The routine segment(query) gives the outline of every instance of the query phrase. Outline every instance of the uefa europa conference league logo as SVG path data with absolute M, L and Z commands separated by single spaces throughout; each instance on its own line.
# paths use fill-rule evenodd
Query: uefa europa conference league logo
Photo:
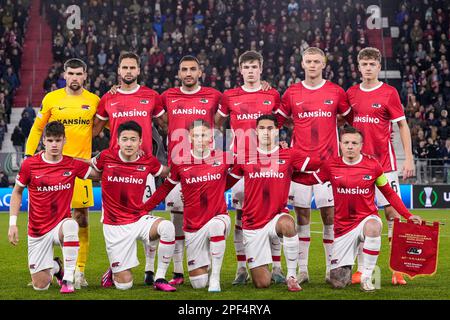
M 437 194 L 433 189 L 432 187 L 425 187 L 423 191 L 419 194 L 419 200 L 422 205 L 427 208 L 430 208 L 436 204 L 438 198 Z M 424 202 L 423 197 L 424 193 L 426 197 L 425 201 Z M 431 197 L 433 194 L 433 202 L 431 198 Z

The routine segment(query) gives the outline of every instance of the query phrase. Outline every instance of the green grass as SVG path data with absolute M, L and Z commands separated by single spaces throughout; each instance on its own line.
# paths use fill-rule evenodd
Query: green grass
M 382 249 L 378 264 L 381 269 L 382 276 L 381 289 L 373 293 L 364 293 L 360 291 L 359 286 L 352 286 L 339 291 L 333 290 L 324 282 L 325 268 L 324 252 L 321 239 L 322 226 L 318 212 L 313 210 L 312 219 L 312 241 L 310 251 L 309 271 L 311 283 L 303 285 L 303 291 L 299 293 L 289 293 L 284 285 L 273 285 L 269 289 L 261 290 L 255 289 L 252 284 L 236 287 L 231 285 L 234 275 L 236 266 L 232 235 L 227 242 L 227 248 L 222 270 L 222 293 L 208 294 L 207 289 L 195 290 L 190 287 L 189 281 L 174 293 L 168 293 L 158 292 L 143 285 L 144 260 L 143 249 L 138 249 L 140 265 L 132 271 L 135 277 L 133 289 L 124 292 L 114 289 L 105 289 L 100 286 L 100 278 L 108 266 L 99 212 L 93 212 L 90 216 L 90 252 L 86 272 L 89 288 L 78 291 L 73 295 L 60 295 L 58 286 L 52 285 L 47 292 L 37 292 L 27 285 L 31 279 L 27 267 L 26 214 L 22 213 L 18 220 L 20 240 L 18 247 L 11 246 L 7 240 L 8 222 L 8 214 L 0 214 L 0 286 L 0 299 L 44 299 L 48 300 L 79 299 L 85 300 L 106 299 L 120 299 L 170 300 L 184 299 L 203 300 L 207 299 L 254 300 L 262 299 L 271 300 L 348 299 L 450 299 L 450 212 L 442 210 L 415 210 L 414 213 L 418 214 L 428 221 L 438 220 L 445 223 L 440 229 L 440 243 L 439 262 L 436 275 L 432 277 L 419 277 L 409 281 L 407 286 L 395 287 L 390 284 L 391 273 L 388 266 L 389 251 L 386 234 L 386 224 L 384 227 Z M 61 256 L 61 248 L 55 248 L 55 254 Z M 160 215 L 168 219 L 167 212 Z M 167 273 L 171 274 L 172 266 Z M 234 212 L 230 213 L 234 220 Z

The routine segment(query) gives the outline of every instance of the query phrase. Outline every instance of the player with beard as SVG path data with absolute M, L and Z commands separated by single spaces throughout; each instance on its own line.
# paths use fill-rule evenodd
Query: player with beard
M 132 120 L 139 124 L 142 129 L 142 142 L 141 149 L 148 155 L 152 155 L 153 146 L 152 137 L 152 119 L 156 118 L 159 125 L 165 128 L 166 118 L 165 112 L 162 106 L 160 95 L 155 91 L 147 87 L 138 85 L 138 78 L 140 74 L 140 60 L 139 56 L 131 52 L 125 52 L 120 55 L 119 59 L 118 74 L 120 78 L 121 86 L 106 94 L 101 98 L 94 123 L 93 132 L 93 136 L 98 135 L 105 125 L 109 122 L 109 126 L 111 134 L 110 144 L 109 148 L 118 148 L 117 141 L 117 137 L 118 127 L 123 123 Z M 156 249 L 156 242 L 150 242 L 150 244 L 144 243 L 146 259 L 144 282 L 148 285 L 152 285 L 154 281 L 154 264 Z M 149 175 L 149 179 L 146 182 L 145 202 L 155 190 L 155 181 L 153 176 Z
M 90 159 L 92 150 L 92 131 L 93 121 L 99 101 L 99 97 L 82 88 L 87 76 L 87 66 L 81 59 L 68 59 L 64 65 L 64 77 L 66 81 L 65 87 L 46 94 L 42 102 L 41 107 L 30 132 L 26 146 L 25 153 L 28 157 L 34 155 L 39 143 L 46 124 L 55 120 L 61 122 L 65 127 L 66 143 L 63 149 L 63 155 L 75 158 Z M 83 180 L 76 178 L 71 206 L 73 210 L 73 215 L 79 226 L 79 240 L 80 246 L 75 274 L 74 288 L 79 289 L 88 285 L 84 275 L 85 268 L 89 246 L 88 210 L 94 203 L 91 180 Z
M 167 113 L 168 123 L 168 164 L 176 163 L 180 165 L 183 157 L 190 153 L 189 131 L 189 125 L 195 120 L 203 120 L 209 123 L 214 123 L 214 119 L 221 99 L 221 93 L 215 89 L 207 87 L 201 86 L 199 82 L 202 73 L 198 59 L 193 56 L 187 56 L 183 57 L 180 61 L 179 66 L 178 76 L 182 83 L 181 87 L 168 89 L 161 95 L 162 99 L 163 105 Z M 184 283 L 184 275 L 183 262 L 184 248 L 183 215 L 184 206 L 181 197 L 181 183 L 177 185 L 166 198 L 166 205 L 171 213 L 171 220 L 175 226 L 176 236 L 176 241 L 175 250 L 173 258 L 174 264 L 174 277 L 169 283 L 172 285 L 179 285 Z

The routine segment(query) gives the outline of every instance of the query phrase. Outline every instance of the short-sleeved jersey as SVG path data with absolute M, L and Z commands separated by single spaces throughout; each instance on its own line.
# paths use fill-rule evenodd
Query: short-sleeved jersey
M 156 177 L 161 174 L 163 167 L 156 158 L 149 154 L 139 157 L 134 161 L 127 161 L 122 158 L 118 149 L 107 149 L 102 151 L 99 155 L 91 160 L 92 164 L 97 171 L 102 172 L 102 223 L 110 225 L 125 225 L 135 222 L 148 213 L 141 208 L 143 203 L 151 195 L 150 186 L 150 180 L 152 175 Z
M 92 151 L 92 131 L 93 121 L 99 101 L 99 97 L 84 89 L 81 94 L 77 96 L 67 94 L 64 88 L 46 94 L 42 102 L 41 109 L 38 113 L 29 136 L 26 147 L 25 154 L 33 155 L 37 148 L 44 129 L 47 123 L 55 120 L 63 123 L 65 127 L 66 143 L 63 149 L 63 154 L 72 157 L 77 158 L 90 159 Z
M 394 148 L 391 141 L 392 125 L 401 120 L 405 119 L 404 111 L 397 90 L 393 87 L 380 81 L 378 86 L 372 89 L 365 89 L 358 85 L 353 86 L 347 90 L 347 95 L 354 114 L 353 126 L 362 132 L 364 138 L 364 142 L 362 150 L 365 154 L 373 155 L 381 164 L 385 172 L 397 171 L 396 158 Z
M 347 115 L 351 110 L 348 103 L 345 91 L 340 87 L 327 80 L 323 80 L 322 84 L 315 87 L 307 86 L 304 82 L 293 84 L 287 89 L 282 98 L 280 108 L 277 112 L 286 117 L 292 117 L 294 124 L 292 147 L 298 149 L 303 152 L 303 155 L 319 155 L 321 160 L 326 160 L 331 157 L 339 155 L 337 124 L 337 115 Z
M 168 121 L 168 164 L 172 163 L 174 157 L 183 157 L 185 152 L 187 155 L 191 148 L 188 137 L 188 129 L 193 121 L 202 119 L 209 122 L 213 129 L 215 114 L 219 106 L 222 94 L 218 91 L 212 88 L 206 87 L 199 87 L 198 91 L 190 93 L 185 93 L 179 88 L 171 88 L 165 91 L 161 96 L 164 107 L 167 113 Z
M 245 191 L 242 221 L 242 228 L 251 230 L 263 228 L 273 217 L 282 212 L 286 212 L 286 208 L 292 173 L 296 170 L 301 171 L 309 170 L 314 168 L 309 167 L 310 158 L 302 156 L 301 151 L 294 149 L 280 149 L 277 147 L 272 153 L 265 153 L 258 149 L 257 153 L 249 155 L 249 159 L 242 164 L 235 164 L 230 173 L 236 179 L 244 178 L 244 187 Z
M 51 162 L 45 159 L 43 151 L 29 158 L 25 159 L 17 176 L 16 182 L 19 186 L 28 187 L 29 198 L 28 217 L 28 235 L 34 237 L 39 237 L 44 235 L 54 228 L 60 222 L 64 219 L 71 217 L 71 210 L 70 206 L 73 194 L 75 178 L 86 179 L 89 175 L 91 169 L 89 164 L 64 155 L 59 162 Z
M 256 121 L 261 115 L 272 114 L 279 108 L 280 102 L 280 94 L 273 88 L 267 91 L 261 89 L 254 91 L 250 91 L 241 86 L 224 92 L 218 112 L 225 117 L 230 115 L 230 124 L 234 137 L 230 148 L 236 155 L 247 154 L 250 148 L 256 149 L 257 145 L 256 132 L 255 134 L 256 125 Z
M 224 153 L 219 150 L 213 150 L 209 156 L 203 159 L 195 158 L 191 155 L 184 158 L 181 164 L 172 166 L 168 179 L 172 184 L 181 183 L 181 188 L 184 199 L 184 219 L 183 230 L 187 232 L 194 232 L 200 229 L 216 215 L 227 214 L 227 207 L 224 194 L 226 190 L 226 179 L 229 169 L 233 162 L 233 156 L 229 153 Z
M 318 172 L 314 174 L 319 184 L 329 180 L 332 186 L 335 203 L 334 216 L 334 227 L 335 237 L 342 236 L 357 227 L 362 220 L 370 215 L 378 215 L 378 209 L 374 202 L 375 194 L 375 183 L 378 178 L 383 175 L 383 169 L 377 160 L 370 156 L 362 155 L 361 160 L 351 164 L 346 163 L 342 157 L 336 157 L 324 163 Z
M 116 94 L 107 93 L 101 98 L 96 115 L 101 120 L 109 121 L 109 125 L 111 134 L 110 144 L 110 148 L 117 147 L 117 131 L 120 124 L 132 120 L 138 123 L 142 128 L 142 144 L 141 149 L 147 154 L 152 154 L 152 118 L 160 117 L 165 112 L 162 106 L 160 95 L 155 91 L 144 86 L 138 86 L 134 91 L 124 91 L 119 89 Z

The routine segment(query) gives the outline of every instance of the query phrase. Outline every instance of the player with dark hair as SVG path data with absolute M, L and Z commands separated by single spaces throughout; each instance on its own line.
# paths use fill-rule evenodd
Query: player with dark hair
M 63 154 L 71 157 L 83 159 L 90 159 L 92 150 L 92 131 L 93 121 L 100 98 L 84 89 L 83 85 L 87 77 L 87 66 L 82 60 L 74 58 L 66 61 L 64 65 L 64 77 L 66 81 L 65 87 L 46 94 L 31 130 L 26 144 L 25 155 L 30 156 L 34 154 L 41 138 L 43 129 L 48 122 L 59 121 L 67 128 L 65 132 L 67 141 L 63 150 Z M 88 208 L 94 205 L 92 181 L 76 179 L 71 206 L 73 210 L 73 215 L 79 226 L 80 247 L 75 276 L 74 288 L 79 289 L 88 285 L 84 274 L 89 249 Z
M 108 122 L 111 134 L 110 148 L 117 148 L 117 136 L 118 132 L 117 128 L 126 121 L 134 120 L 142 127 L 142 143 L 141 148 L 146 154 L 151 155 L 153 150 L 152 131 L 152 120 L 156 119 L 159 125 L 165 130 L 167 118 L 163 108 L 160 95 L 154 90 L 138 84 L 138 78 L 140 74 L 140 59 L 138 55 L 132 52 L 123 52 L 119 58 L 118 73 L 121 85 L 107 93 L 100 100 L 93 128 L 93 136 L 96 136 Z M 156 251 L 155 244 L 145 242 L 144 246 L 146 259 L 145 270 L 145 283 L 149 285 L 153 285 L 154 279 L 154 262 Z M 146 198 L 149 198 L 156 188 L 154 179 L 150 178 L 147 182 L 146 187 Z
M 230 126 L 233 133 L 233 139 L 231 145 L 231 149 L 237 158 L 237 162 L 245 162 L 248 155 L 251 150 L 255 150 L 257 145 L 255 132 L 256 124 L 256 119 L 260 116 L 266 114 L 271 114 L 279 108 L 280 102 L 280 94 L 274 89 L 262 90 L 261 76 L 263 69 L 263 58 L 261 54 L 255 51 L 246 51 L 239 58 L 239 69 L 245 83 L 239 87 L 225 91 L 216 118 L 216 122 L 222 123 L 226 117 L 230 116 Z M 242 221 L 241 220 L 244 195 L 244 181 L 242 178 L 232 189 L 232 197 L 233 205 L 236 210 L 236 219 L 234 235 L 234 241 L 236 256 L 238 262 L 236 274 L 233 284 L 245 284 L 249 278 L 246 266 L 246 259 L 243 241 Z M 285 283 L 285 278 L 281 270 L 281 246 L 277 237 L 271 242 L 272 254 L 272 278 L 275 283 Z
M 178 184 L 182 185 L 181 190 L 184 198 L 183 229 L 186 239 L 186 251 L 190 283 L 195 288 L 203 288 L 208 285 L 209 292 L 221 292 L 220 273 L 225 250 L 225 241 L 230 229 L 230 219 L 228 215 L 224 194 L 226 187 L 226 178 L 233 161 L 232 155 L 211 148 L 213 136 L 210 124 L 202 119 L 193 121 L 189 128 L 189 138 L 191 145 L 190 153 L 186 155 L 181 163 L 173 163 L 168 179 L 157 190 L 145 205 L 145 210 L 149 211 L 154 209 L 169 193 Z M 211 275 L 208 282 L 208 269 L 211 265 Z
M 381 240 L 382 222 L 378 215 L 378 209 L 374 202 L 375 185 L 391 204 L 404 218 L 421 224 L 421 218 L 408 212 L 402 201 L 390 186 L 379 162 L 372 157 L 361 153 L 363 145 L 363 137 L 360 131 L 352 127 L 347 127 L 342 130 L 340 137 L 340 149 L 343 157 L 335 157 L 323 163 L 318 171 L 311 174 L 296 173 L 296 178 L 304 184 L 310 185 L 330 181 L 332 186 L 335 202 L 334 243 L 331 262 L 330 282 L 334 288 L 343 288 L 351 283 L 351 268 L 354 263 L 361 242 L 363 247 L 362 253 L 364 257 L 364 268 L 362 272 L 360 284 L 363 291 L 375 291 L 371 278 L 376 264 L 381 246 Z
M 250 153 L 245 162 L 235 164 L 230 174 L 229 185 L 236 183 L 239 179 L 244 178 L 245 190 L 242 219 L 242 226 L 244 238 L 245 253 L 254 285 L 258 288 L 266 288 L 270 286 L 271 276 L 268 266 L 272 261 L 270 242 L 276 238 L 283 243 L 287 269 L 286 283 L 289 291 L 300 291 L 301 289 L 297 281 L 296 272 L 299 247 L 299 240 L 296 233 L 295 223 L 286 206 L 291 177 L 294 171 L 303 171 L 317 168 L 319 163 L 304 156 L 296 149 L 280 149 L 278 139 L 279 135 L 278 122 L 276 117 L 272 115 L 262 115 L 256 121 L 256 130 L 258 146 L 254 152 Z
M 399 197 L 401 197 L 396 159 L 393 145 L 391 141 L 391 136 L 394 124 L 398 125 L 401 140 L 405 155 L 405 159 L 402 171 L 404 180 L 414 175 L 414 163 L 412 151 L 411 136 L 399 95 L 395 88 L 377 79 L 381 69 L 381 54 L 379 50 L 370 46 L 361 50 L 358 54 L 358 68 L 362 75 L 362 83 L 349 88 L 347 92 L 348 98 L 353 110 L 353 126 L 358 129 L 364 134 L 365 140 L 362 151 L 367 154 L 371 155 L 380 162 L 391 187 L 395 190 Z M 394 218 L 399 218 L 399 215 L 379 190 L 376 190 L 377 205 L 384 207 L 386 217 L 388 225 L 388 238 L 390 243 L 392 236 Z M 364 266 L 363 255 L 359 253 L 358 260 L 358 271 L 353 275 L 352 283 L 359 283 Z M 392 285 L 405 285 L 406 283 L 401 273 L 393 272 L 392 279 Z
M 199 85 L 199 79 L 202 75 L 202 71 L 198 60 L 195 56 L 186 55 L 181 59 L 179 65 L 178 76 L 181 82 L 181 86 L 177 88 L 171 88 L 165 91 L 162 95 L 162 99 L 163 105 L 167 113 L 168 123 L 168 164 L 170 165 L 174 163 L 180 165 L 186 155 L 190 156 L 190 147 L 188 126 L 195 120 L 204 120 L 212 125 L 221 99 L 221 93 L 215 89 Z M 183 211 L 184 206 L 181 197 L 181 184 L 177 184 L 176 186 L 166 198 L 166 205 L 168 210 L 170 210 L 171 220 L 175 224 L 176 240 L 175 251 L 173 260 L 174 264 L 174 278 L 169 282 L 174 285 L 181 285 L 184 281 L 184 275 L 183 261 L 185 236 L 183 230 Z
M 131 288 L 133 284 L 133 277 L 130 270 L 140 264 L 137 258 L 136 239 L 148 245 L 150 241 L 155 241 L 159 239 L 158 252 L 158 265 L 154 283 L 155 289 L 165 291 L 176 291 L 174 287 L 170 286 L 165 279 L 166 271 L 173 254 L 175 239 L 174 227 L 172 223 L 159 217 L 149 215 L 142 208 L 143 203 L 146 199 L 146 184 L 155 176 L 165 177 L 168 172 L 168 168 L 160 164 L 157 159 L 150 154 L 138 155 L 141 147 L 143 131 L 141 126 L 136 121 L 128 121 L 119 125 L 117 131 L 117 143 L 120 149 L 112 148 L 104 150 L 96 157 L 92 159 L 92 165 L 97 172 L 101 172 L 102 192 L 102 220 L 107 252 L 111 268 L 102 276 L 102 286 L 107 287 L 114 285 L 117 289 L 126 290 Z
M 57 121 L 51 121 L 43 128 L 43 142 L 45 151 L 25 159 L 17 176 L 15 186 L 12 193 L 10 211 L 10 225 L 8 234 L 9 240 L 13 245 L 17 245 L 19 240 L 18 228 L 16 224 L 22 200 L 23 190 L 27 187 L 29 192 L 28 227 L 28 264 L 32 279 L 32 285 L 35 290 L 47 290 L 54 275 L 61 286 L 60 293 L 74 293 L 74 275 L 79 248 L 78 223 L 71 218 L 70 204 L 74 190 L 75 178 L 85 179 L 89 176 L 91 169 L 88 164 L 68 156 L 63 155 L 63 147 L 66 142 L 65 129 L 64 125 Z M 64 270 L 59 258 L 53 258 L 53 245 L 58 245 L 62 247 Z

